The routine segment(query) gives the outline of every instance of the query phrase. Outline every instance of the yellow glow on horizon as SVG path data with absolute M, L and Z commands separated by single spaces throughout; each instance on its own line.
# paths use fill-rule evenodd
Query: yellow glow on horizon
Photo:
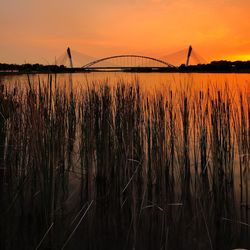
M 250 54 L 240 54 L 238 55 L 232 55 L 227 57 L 226 60 L 233 61 L 250 61 Z

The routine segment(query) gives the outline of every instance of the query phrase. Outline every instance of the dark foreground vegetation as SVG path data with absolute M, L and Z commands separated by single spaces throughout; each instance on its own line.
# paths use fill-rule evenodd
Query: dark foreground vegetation
M 209 89 L 192 92 L 185 90 L 159 92 L 155 94 L 143 93 L 138 83 L 133 85 L 120 83 L 112 87 L 104 83 L 99 86 L 90 85 L 79 91 L 66 91 L 49 78 L 48 82 L 33 86 L 31 82 L 27 82 L 27 87 L 16 88 L 7 82 L 1 85 L 0 104 L 0 249 L 172 249 L 229 249 L 249 247 L 249 171 L 250 149 L 250 101 L 247 94 L 239 92 L 234 97 L 226 88 L 215 91 Z
M 126 67 L 123 69 L 109 67 L 111 68 L 106 69 L 106 71 L 110 70 L 111 71 L 139 72 L 201 72 L 210 73 L 216 72 L 227 73 L 250 73 L 250 61 L 237 61 L 233 62 L 227 61 L 213 61 L 212 63 L 206 64 L 191 65 L 187 67 L 184 64 L 178 67 L 171 68 L 167 68 L 159 67 L 161 68 L 144 67 L 140 67 L 134 68 Z M 1 63 L 0 66 L 0 74 L 13 74 L 36 73 L 63 73 L 86 72 L 101 71 L 101 68 L 83 69 L 85 68 L 68 68 L 63 65 L 57 66 L 59 65 L 52 65 L 30 64 L 25 64 L 21 65 L 13 64 L 5 64 Z

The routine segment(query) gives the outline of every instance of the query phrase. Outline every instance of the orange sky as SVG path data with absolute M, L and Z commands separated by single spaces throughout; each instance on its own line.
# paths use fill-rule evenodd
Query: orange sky
M 250 24 L 249 20 L 250 6 L 250 0 L 89 0 L 1 0 L 0 17 L 0 28 L 1 32 L 0 47 L 0 62 L 14 63 L 37 62 L 45 64 L 53 62 L 55 57 L 61 55 L 68 46 L 75 50 L 94 57 L 101 57 L 115 54 L 132 53 L 142 53 L 151 56 L 167 55 L 186 48 L 191 44 L 195 50 L 208 61 L 224 59 L 235 60 L 250 60 Z

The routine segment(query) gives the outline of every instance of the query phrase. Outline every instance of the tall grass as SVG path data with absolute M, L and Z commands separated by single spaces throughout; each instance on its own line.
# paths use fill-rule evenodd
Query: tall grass
M 75 248 L 98 249 L 104 248 L 115 249 L 212 249 L 242 247 L 247 247 L 249 243 L 249 182 L 250 104 L 247 94 L 240 92 L 235 96 L 226 88 L 212 91 L 208 89 L 189 91 L 184 89 L 174 90 L 169 89 L 152 94 L 142 90 L 139 82 L 131 84 L 121 82 L 114 86 L 104 83 L 97 86 L 93 85 L 79 91 L 72 89 L 67 93 L 51 75 L 46 82 L 40 82 L 34 86 L 29 80 L 26 88 L 13 88 L 1 89 L 0 102 L 0 156 L 1 160 L 0 173 L 0 194 L 1 198 L 0 217 L 0 249 L 13 249 Z

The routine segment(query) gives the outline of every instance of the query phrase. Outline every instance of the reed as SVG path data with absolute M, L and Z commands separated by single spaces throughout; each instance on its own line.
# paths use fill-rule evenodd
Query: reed
M 73 88 L 68 92 L 63 89 L 55 76 L 49 76 L 47 82 L 38 81 L 38 86 L 28 80 L 26 88 L 6 88 L 1 84 L 0 101 L 0 156 L 1 160 L 0 173 L 0 249 L 10 249 L 53 248 L 76 248 L 83 245 L 87 248 L 100 249 L 105 245 L 110 249 L 204 249 L 233 248 L 240 242 L 242 247 L 247 247 L 249 236 L 249 175 L 250 109 L 249 98 L 243 92 L 234 97 L 227 88 L 212 91 L 208 89 L 191 92 L 186 89 L 161 91 L 152 94 L 142 90 L 139 81 L 132 84 L 121 82 L 113 87 L 107 83 L 92 85 L 79 91 Z

